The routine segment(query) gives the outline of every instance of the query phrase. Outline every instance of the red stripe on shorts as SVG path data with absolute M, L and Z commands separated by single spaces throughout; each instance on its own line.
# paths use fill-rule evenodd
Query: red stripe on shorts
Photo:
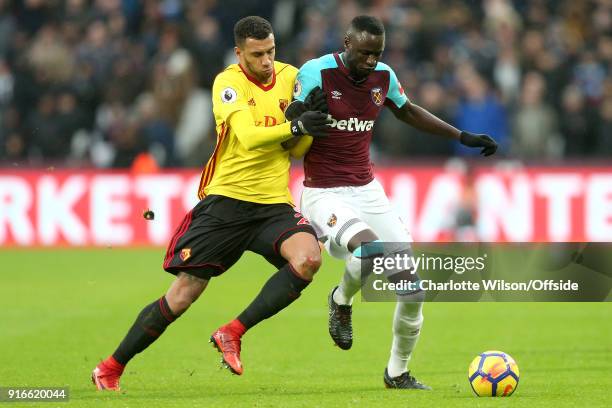
M 169 245 L 164 262 L 164 268 L 168 267 L 171 261 L 174 256 L 174 251 L 177 243 L 180 238 L 184 235 L 188 228 L 191 223 L 192 219 L 193 209 L 188 212 L 183 221 L 183 222 L 173 237 Z

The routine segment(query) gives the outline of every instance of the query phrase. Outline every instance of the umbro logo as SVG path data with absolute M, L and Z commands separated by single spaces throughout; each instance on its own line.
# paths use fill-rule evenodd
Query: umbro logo
M 341 98 L 342 94 L 340 91 L 335 90 L 331 92 L 331 94 L 333 99 L 337 99 L 339 100 Z

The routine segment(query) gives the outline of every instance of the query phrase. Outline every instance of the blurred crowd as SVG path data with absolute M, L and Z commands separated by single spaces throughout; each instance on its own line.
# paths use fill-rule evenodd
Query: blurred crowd
M 354 15 L 369 14 L 382 18 L 388 32 L 383 60 L 395 70 L 410 99 L 461 129 L 490 134 L 501 143 L 501 156 L 536 162 L 569 158 L 590 159 L 612 157 L 612 0 L 599 0 L 149 0 L 0 0 L 0 165 L 14 164 L 113 167 L 147 166 L 160 167 L 201 166 L 213 151 L 216 139 L 210 91 L 215 75 L 234 60 L 232 24 L 245 15 L 259 15 L 271 20 L 276 33 L 277 59 L 299 66 L 307 60 L 342 48 L 343 32 Z M 396 120 L 385 110 L 375 126 L 374 153 L 381 159 L 406 159 L 473 155 L 454 142 L 423 134 Z

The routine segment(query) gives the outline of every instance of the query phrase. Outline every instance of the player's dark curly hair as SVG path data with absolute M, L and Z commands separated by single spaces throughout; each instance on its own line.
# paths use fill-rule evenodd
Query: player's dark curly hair
M 265 39 L 273 32 L 271 24 L 264 18 L 257 16 L 249 16 L 239 20 L 234 27 L 234 38 L 236 46 L 242 46 L 247 38 L 252 38 L 260 40 Z
M 360 32 L 365 31 L 371 34 L 376 35 L 382 35 L 386 32 L 384 26 L 380 20 L 372 16 L 362 15 L 354 18 L 351 22 L 350 27 L 350 31 L 355 32 Z

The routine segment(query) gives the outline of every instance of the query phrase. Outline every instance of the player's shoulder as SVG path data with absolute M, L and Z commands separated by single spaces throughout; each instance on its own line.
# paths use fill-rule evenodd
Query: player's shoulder
M 383 62 L 381 62 L 379 61 L 376 66 L 375 71 L 386 71 L 390 73 L 390 74 L 394 74 L 394 72 L 392 68 L 388 65 Z
M 393 70 L 390 66 L 382 62 L 378 62 L 375 71 L 386 73 L 383 80 L 388 82 L 389 88 L 389 93 L 398 98 L 395 104 L 399 106 L 405 102 L 403 101 L 408 97 L 404 95 L 404 90 L 397 76 Z
M 311 71 L 320 71 L 325 69 L 336 68 L 339 66 L 333 54 L 327 54 L 320 57 L 313 59 L 309 60 L 305 63 L 304 63 L 300 69 L 300 72 Z
M 247 78 L 242 74 L 242 70 L 238 64 L 231 64 L 222 71 L 215 77 L 214 84 L 231 82 L 237 85 L 242 83 Z

